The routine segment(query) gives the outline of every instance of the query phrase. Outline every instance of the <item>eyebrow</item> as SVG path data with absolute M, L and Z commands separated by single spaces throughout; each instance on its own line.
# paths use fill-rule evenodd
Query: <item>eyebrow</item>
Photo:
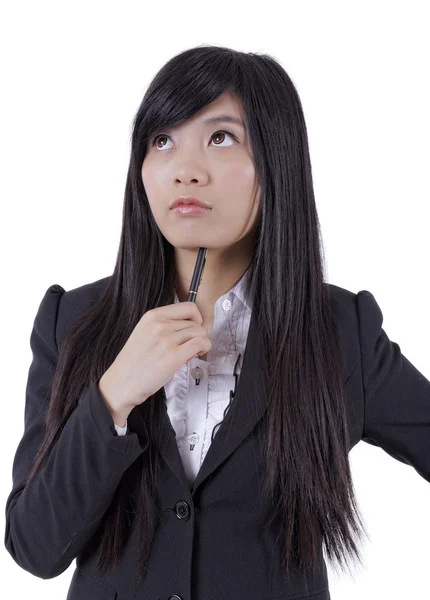
M 245 130 L 245 126 L 242 120 L 236 117 L 226 114 L 222 114 L 217 116 L 216 116 L 203 120 L 204 125 L 205 124 L 213 124 L 223 122 L 233 123 L 238 125 L 244 128 Z
M 238 125 L 242 127 L 246 132 L 246 127 L 242 120 L 238 118 L 231 115 L 225 114 L 219 114 L 221 115 L 214 116 L 203 120 L 203 123 L 210 125 L 223 122 L 233 123 Z M 163 131 L 160 129 L 152 135 L 151 140 L 155 138 L 159 131 Z M 168 128 L 164 130 L 167 131 L 171 130 L 173 128 Z

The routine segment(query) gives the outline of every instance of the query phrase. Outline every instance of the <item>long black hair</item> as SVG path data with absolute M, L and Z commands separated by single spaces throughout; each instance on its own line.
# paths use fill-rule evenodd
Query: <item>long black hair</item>
M 348 458 L 349 440 L 339 349 L 324 276 L 323 248 L 314 196 L 307 132 L 300 99 L 292 81 L 277 61 L 269 55 L 246 53 L 223 47 L 204 45 L 186 50 L 169 60 L 153 79 L 133 120 L 130 161 L 126 180 L 121 237 L 115 267 L 102 296 L 71 326 L 59 351 L 45 423 L 46 432 L 28 478 L 33 477 L 45 461 L 82 393 L 109 368 L 145 311 L 174 302 L 175 283 L 174 248 L 161 233 L 153 217 L 140 174 L 149 139 L 158 131 L 178 125 L 227 92 L 234 94 L 243 107 L 261 194 L 260 212 L 249 270 L 249 290 L 257 315 L 264 360 L 262 365 L 268 381 L 265 491 L 277 499 L 276 509 L 282 517 L 285 544 L 284 563 L 286 570 L 298 542 L 300 564 L 305 571 L 316 572 L 318 544 L 322 541 L 329 560 L 342 566 L 352 557 L 362 561 L 355 538 L 361 539 L 363 526 L 355 499 Z M 141 537 L 140 576 L 145 575 L 157 520 L 155 506 L 160 457 L 150 442 L 149 450 L 127 469 L 104 518 L 99 569 L 102 574 L 119 564 L 125 545 L 133 511 L 139 513 Z M 158 436 L 160 406 L 152 396 L 144 403 L 149 435 Z

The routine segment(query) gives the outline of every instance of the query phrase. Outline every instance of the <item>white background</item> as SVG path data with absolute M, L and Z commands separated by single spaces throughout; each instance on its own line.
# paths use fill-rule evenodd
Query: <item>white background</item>
M 270 54 L 280 62 L 297 86 L 303 105 L 309 136 L 316 199 L 323 233 L 329 281 L 352 291 L 371 290 L 384 313 L 383 327 L 411 362 L 430 379 L 429 244 L 429 27 L 428 2 L 263 2 L 255 6 L 230 2 L 98 2 L 3 2 L 0 35 L 2 64 L 1 143 L 2 349 L 2 498 L 4 506 L 12 484 L 12 459 L 23 432 L 26 377 L 31 359 L 29 338 L 36 311 L 46 289 L 56 282 L 68 290 L 112 274 L 118 245 L 132 120 L 148 85 L 161 66 L 180 51 L 204 43 L 229 46 L 237 50 Z M 329 572 L 331 600 L 429 598 L 430 485 L 410 467 L 397 461 L 378 448 L 361 442 L 350 453 L 355 489 L 371 541 L 364 546 L 364 570 L 356 572 L 355 580 Z M 58 578 L 42 581 L 20 568 L 4 548 L 0 550 L 0 580 L 18 598 L 56 600 L 66 597 L 75 562 Z

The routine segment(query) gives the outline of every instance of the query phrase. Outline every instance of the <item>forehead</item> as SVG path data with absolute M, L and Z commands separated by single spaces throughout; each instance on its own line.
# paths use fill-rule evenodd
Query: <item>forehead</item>
M 244 128 L 246 128 L 244 111 L 238 99 L 232 93 L 225 93 L 181 124 L 176 127 L 178 129 L 189 125 L 210 126 L 223 122 L 233 123 Z
M 196 114 L 202 116 L 206 116 L 213 112 L 224 111 L 232 113 L 239 117 L 243 115 L 243 109 L 241 103 L 239 99 L 236 95 L 231 92 L 226 92 L 220 96 Z

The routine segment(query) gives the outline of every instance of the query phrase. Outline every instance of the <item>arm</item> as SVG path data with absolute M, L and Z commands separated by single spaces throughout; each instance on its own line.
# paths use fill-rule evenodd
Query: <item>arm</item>
M 357 303 L 359 322 L 365 410 L 362 440 L 368 443 L 379 447 L 396 459 L 413 467 L 425 479 L 430 482 L 430 382 L 402 353 L 398 344 L 390 340 L 382 327 L 383 317 L 381 310 L 374 297 L 369 291 L 363 290 L 357 293 Z
M 137 434 L 132 432 L 125 436 L 116 436 L 112 417 L 98 390 L 98 381 L 93 382 L 80 399 L 77 407 L 67 421 L 45 464 L 32 480 L 24 487 L 24 479 L 31 469 L 34 457 L 42 441 L 44 419 L 48 406 L 51 384 L 58 356 L 55 334 L 58 309 L 64 289 L 54 284 L 45 293 L 38 310 L 30 339 L 33 358 L 29 370 L 26 391 L 24 432 L 15 454 L 12 471 L 13 485 L 6 504 L 5 546 L 17 564 L 35 576 L 45 579 L 53 578 L 65 571 L 75 557 L 79 554 L 98 528 L 125 471 L 147 448 L 149 440 L 144 440 L 142 446 Z

